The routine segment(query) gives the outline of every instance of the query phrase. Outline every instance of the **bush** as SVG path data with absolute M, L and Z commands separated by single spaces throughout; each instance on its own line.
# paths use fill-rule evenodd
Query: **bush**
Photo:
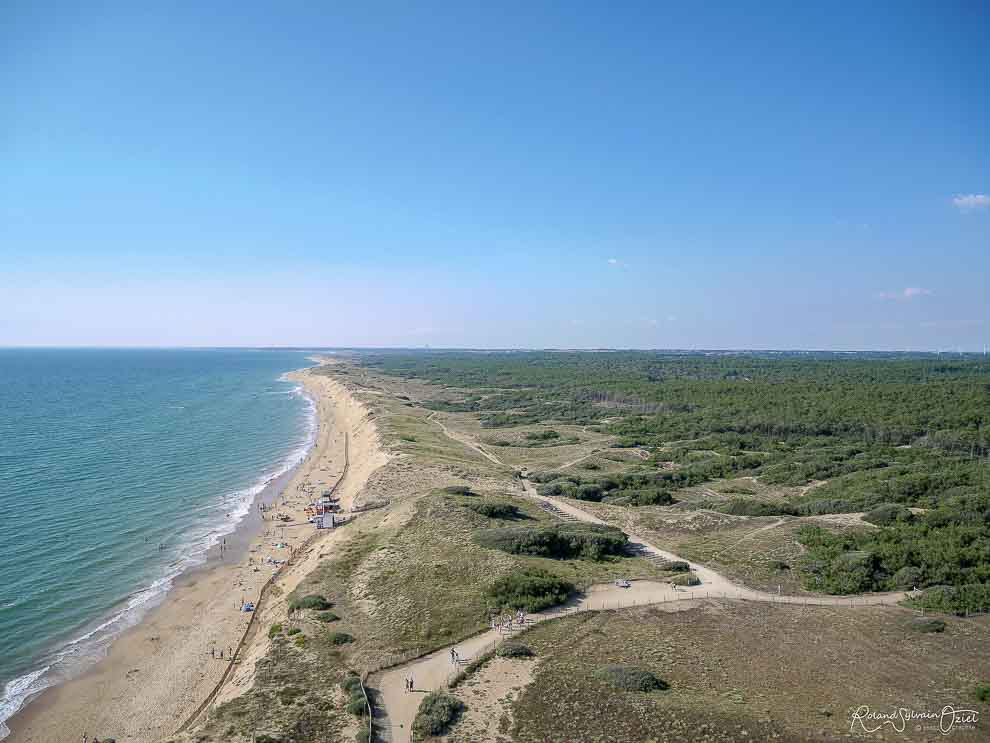
M 671 579 L 671 583 L 677 586 L 692 586 L 701 585 L 701 580 L 693 573 L 683 573 L 675 576 Z
M 986 702 L 990 702 L 990 683 L 984 683 L 976 686 L 973 691 L 973 697 L 978 701 L 986 703 Z
M 372 743 L 369 731 L 367 727 L 361 727 L 355 735 L 355 743 Z
M 940 619 L 929 617 L 919 617 L 912 620 L 910 625 L 913 630 L 923 633 L 940 633 L 944 632 L 946 625 L 944 621 Z
M 311 594 L 301 598 L 293 599 L 290 603 L 289 608 L 292 612 L 302 609 L 324 610 L 329 609 L 334 605 L 325 596 L 317 594 Z
M 316 614 L 314 618 L 318 621 L 325 623 L 329 623 L 340 620 L 340 617 L 333 612 L 329 611 L 324 611 Z
M 665 570 L 673 572 L 686 572 L 690 570 L 690 566 L 688 562 L 684 561 L 670 561 L 665 566 Z
M 922 572 L 919 568 L 912 566 L 906 566 L 901 568 L 892 576 L 891 581 L 894 587 L 905 590 L 910 590 L 922 583 L 923 576 Z
M 291 705 L 306 692 L 296 687 L 288 686 L 279 690 L 276 695 L 281 703 L 286 706 Z
M 346 710 L 350 714 L 361 717 L 367 714 L 367 706 L 364 698 L 362 696 L 358 697 L 353 697 L 347 701 Z
M 863 516 L 863 520 L 878 526 L 887 526 L 899 521 L 909 521 L 913 519 L 913 513 L 904 505 L 893 503 L 885 503 L 874 508 Z
M 981 583 L 956 586 L 934 586 L 925 590 L 921 597 L 908 600 L 908 604 L 915 607 L 958 616 L 990 612 L 990 585 Z
M 514 519 L 520 516 L 517 506 L 511 504 L 500 502 L 484 501 L 486 502 L 474 502 L 465 504 L 466 507 L 475 512 L 488 518 L 509 519 Z
M 548 441 L 560 438 L 560 434 L 556 431 L 551 429 L 540 432 L 530 432 L 525 434 L 525 439 L 531 441 Z
M 544 570 L 530 569 L 506 576 L 496 581 L 488 590 L 488 596 L 494 605 L 499 608 L 523 609 L 530 612 L 534 612 L 566 602 L 575 590 L 575 585 Z
M 496 651 L 496 655 L 500 657 L 513 658 L 529 658 L 535 655 L 534 651 L 526 645 L 516 642 L 510 641 L 502 644 Z
M 599 679 L 618 689 L 626 691 L 636 691 L 647 692 L 657 690 L 665 690 L 669 688 L 669 684 L 659 679 L 655 675 L 648 671 L 634 667 L 618 665 L 611 665 L 597 669 L 593 674 Z
M 417 737 L 438 736 L 444 734 L 452 724 L 456 721 L 466 708 L 463 702 L 451 694 L 441 691 L 434 691 L 427 695 L 420 704 L 419 709 L 413 724 L 413 732 Z
M 354 637 L 349 634 L 342 632 L 333 632 L 328 635 L 328 641 L 334 645 L 343 645 L 348 644 L 354 641 Z
M 354 693 L 361 694 L 361 682 L 359 676 L 352 674 L 348 674 L 340 684 L 343 690 L 352 696 Z
M 281 624 L 276 623 L 271 626 L 268 632 L 268 637 L 271 639 L 280 634 L 283 628 Z
M 298 635 L 301 631 L 301 629 L 294 627 L 287 630 L 286 634 L 289 636 Z
M 597 484 L 584 484 L 577 487 L 577 490 L 573 493 L 573 497 L 579 500 L 594 502 L 601 502 L 603 495 L 603 490 L 601 486 Z
M 510 553 L 562 559 L 577 558 L 595 560 L 601 560 L 610 555 L 624 555 L 629 538 L 622 531 L 614 527 L 579 523 L 566 523 L 541 526 L 509 527 L 485 530 L 476 535 L 474 539 L 481 546 Z
M 461 485 L 453 485 L 451 486 L 447 486 L 442 489 L 446 494 L 465 496 L 475 496 L 476 494 L 471 490 L 469 486 Z

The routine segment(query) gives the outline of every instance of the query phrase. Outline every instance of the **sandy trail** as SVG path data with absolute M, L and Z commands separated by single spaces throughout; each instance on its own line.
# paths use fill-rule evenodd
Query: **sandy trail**
M 577 611 L 614 609 L 678 601 L 688 601 L 682 606 L 689 608 L 693 599 L 719 598 L 812 606 L 859 606 L 897 603 L 906 596 L 903 592 L 849 596 L 797 596 L 777 595 L 751 589 L 733 582 L 715 571 L 662 549 L 635 535 L 628 534 L 632 548 L 669 560 L 686 562 L 703 583 L 689 588 L 652 581 L 633 581 L 628 589 L 611 584 L 594 585 L 568 605 L 526 616 L 526 626 Z M 385 739 L 393 743 L 411 742 L 411 729 L 419 703 L 427 692 L 444 687 L 463 664 L 496 647 L 510 635 L 495 630 L 489 630 L 425 656 L 373 675 L 367 684 L 377 691 L 385 717 L 376 723 Z M 540 496 L 531 482 L 523 478 L 524 494 L 532 500 L 553 506 L 583 522 L 607 525 L 603 520 L 563 500 Z M 463 434 L 455 434 L 431 414 L 430 419 L 437 423 L 448 437 L 478 452 L 497 465 L 506 466 L 497 457 L 484 450 Z M 456 649 L 462 664 L 452 663 L 450 648 Z M 405 680 L 413 678 L 414 692 L 405 691 Z

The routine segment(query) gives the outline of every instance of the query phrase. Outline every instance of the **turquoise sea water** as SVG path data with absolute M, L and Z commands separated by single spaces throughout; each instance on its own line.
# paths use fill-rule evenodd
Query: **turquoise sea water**
M 297 385 L 280 379 L 284 372 L 310 365 L 302 353 L 243 350 L 40 350 L 0 349 L 0 688 L 0 738 L 6 732 L 2 724 L 32 693 L 75 674 L 103 653 L 108 641 L 159 601 L 178 573 L 204 561 L 206 550 L 234 528 L 266 481 L 301 461 L 313 439 L 315 410 Z

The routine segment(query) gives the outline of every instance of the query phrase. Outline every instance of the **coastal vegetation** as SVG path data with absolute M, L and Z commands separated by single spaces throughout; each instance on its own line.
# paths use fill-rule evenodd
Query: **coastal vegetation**
M 681 510 L 709 509 L 732 517 L 806 519 L 793 533 L 807 556 L 779 561 L 781 571 L 792 571 L 807 590 L 832 593 L 936 588 L 926 600 L 935 611 L 985 611 L 984 589 L 990 580 L 990 365 L 983 358 L 940 359 L 934 356 L 811 354 L 540 353 L 495 353 L 437 352 L 364 356 L 366 367 L 398 378 L 430 382 L 446 392 L 421 404 L 429 410 L 473 414 L 483 429 L 524 430 L 507 438 L 514 442 L 558 442 L 567 425 L 604 434 L 615 449 L 640 451 L 643 457 L 622 471 L 604 474 L 595 469 L 537 470 L 529 474 L 542 495 L 631 508 L 676 506 Z M 812 520 L 819 516 L 862 514 L 861 528 L 837 530 Z M 695 491 L 721 495 L 710 489 L 719 482 L 731 482 L 722 499 L 698 498 Z M 521 536 L 511 535 L 506 545 L 524 545 Z M 774 490 L 770 498 L 759 495 L 764 487 Z M 481 539 L 498 543 L 499 534 Z
M 454 724 L 466 708 L 465 704 L 455 696 L 443 691 L 435 691 L 428 694 L 421 702 L 413 726 L 414 740 L 421 740 L 430 736 L 438 736 L 444 734 L 452 724 Z

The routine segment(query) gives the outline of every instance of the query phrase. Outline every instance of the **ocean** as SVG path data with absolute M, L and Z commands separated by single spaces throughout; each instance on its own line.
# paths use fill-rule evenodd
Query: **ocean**
M 267 481 L 302 461 L 315 438 L 315 407 L 298 386 L 283 379 L 284 372 L 311 365 L 302 352 L 244 350 L 0 349 L 0 690 L 0 738 L 8 733 L 2 724 L 35 692 L 77 674 L 102 656 L 111 639 L 135 623 L 161 599 L 179 573 L 204 562 L 207 550 L 233 531 Z

